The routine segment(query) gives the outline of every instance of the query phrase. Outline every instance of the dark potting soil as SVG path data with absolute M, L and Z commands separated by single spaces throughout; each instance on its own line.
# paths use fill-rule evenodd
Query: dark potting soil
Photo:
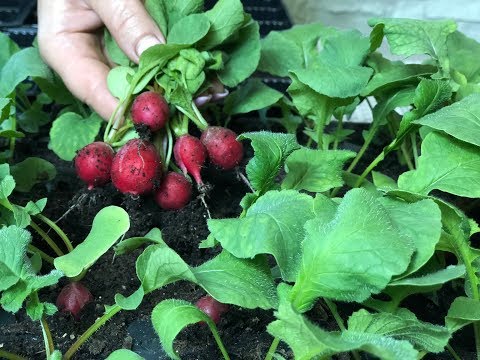
M 123 196 L 110 185 L 90 191 L 77 179 L 72 163 L 59 160 L 47 147 L 48 138 L 45 133 L 19 141 L 17 148 L 17 162 L 28 156 L 39 156 L 55 164 L 58 174 L 54 181 L 47 184 L 37 185 L 30 194 L 16 194 L 13 202 L 23 205 L 28 201 L 48 197 L 45 215 L 54 220 L 61 219 L 58 223 L 76 245 L 87 236 L 94 216 L 103 207 L 109 205 L 120 205 L 130 214 L 131 226 L 126 237 L 143 235 L 153 227 L 161 228 L 163 239 L 191 266 L 200 264 L 215 256 L 218 249 L 198 249 L 199 242 L 207 237 L 207 210 L 200 199 L 195 199 L 185 208 L 179 211 L 162 211 L 151 199 L 145 198 L 134 199 Z M 127 347 L 147 359 L 168 359 L 161 347 L 150 321 L 150 315 L 154 306 L 164 299 L 175 298 L 187 300 L 193 303 L 205 293 L 202 289 L 191 283 L 177 282 L 147 295 L 137 311 L 122 311 L 96 332 L 77 352 L 74 359 L 105 359 L 113 350 Z M 116 257 L 109 251 L 90 269 L 82 281 L 92 292 L 95 300 L 84 309 L 79 322 L 61 312 L 49 317 L 48 321 L 56 348 L 64 352 L 104 311 L 104 306 L 113 304 L 115 293 L 129 295 L 140 286 L 135 273 L 135 261 L 143 249 L 138 249 L 132 253 Z M 266 326 L 274 319 L 272 311 L 247 310 L 232 306 L 218 325 L 221 337 L 232 359 L 263 359 L 273 338 L 266 331 Z M 13 316 L 0 311 L 0 348 L 33 359 L 45 359 L 43 340 L 39 324 L 31 322 L 23 310 Z M 203 170 L 204 179 L 214 187 L 205 199 L 213 218 L 236 217 L 240 212 L 239 201 L 249 189 L 238 177 L 235 171 L 222 172 L 212 167 Z M 210 332 L 203 325 L 192 325 L 183 330 L 175 341 L 175 348 L 182 359 L 220 359 L 221 355 Z M 449 305 L 464 290 L 448 285 L 439 291 L 434 298 L 431 294 L 410 296 L 404 305 L 412 310 L 422 320 L 442 324 Z M 452 345 L 464 360 L 474 359 L 473 337 L 472 330 L 468 327 L 455 334 Z M 337 325 L 320 301 L 307 315 L 311 319 L 327 330 L 338 330 Z M 380 170 L 394 177 L 405 169 L 399 168 L 393 154 L 383 162 Z M 67 281 L 62 279 L 59 285 L 40 291 L 41 300 L 54 302 L 61 288 Z M 257 122 L 232 122 L 232 128 L 237 131 L 253 130 L 258 126 Z M 339 314 L 345 319 L 359 307 L 351 304 L 338 303 Z M 291 350 L 282 344 L 278 351 L 286 359 L 294 359 Z M 246 146 L 246 159 L 239 169 L 244 172 L 247 161 L 253 154 L 251 148 Z M 362 139 L 354 139 L 346 146 L 357 151 Z M 451 355 L 444 353 L 426 357 L 426 359 L 450 359 Z M 378 152 L 374 150 L 364 158 L 366 165 Z M 350 359 L 350 354 L 342 354 L 335 359 Z M 34 237 L 34 244 L 41 246 L 40 240 Z

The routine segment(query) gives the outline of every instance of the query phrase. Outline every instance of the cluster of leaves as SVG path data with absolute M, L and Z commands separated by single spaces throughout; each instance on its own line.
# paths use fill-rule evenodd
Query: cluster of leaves
M 188 122 L 192 121 L 202 130 L 208 125 L 195 105 L 194 99 L 200 96 L 213 96 L 219 83 L 233 88 L 246 79 L 256 70 L 260 57 L 260 40 L 258 23 L 245 13 L 240 0 L 219 0 L 212 9 L 204 12 L 204 0 L 180 1 L 147 0 L 145 4 L 147 10 L 159 26 L 166 38 L 168 44 L 155 46 L 145 51 L 140 58 L 138 66 L 131 62 L 118 46 L 107 29 L 104 35 L 105 46 L 111 60 L 118 65 L 111 70 L 107 79 L 108 87 L 113 95 L 119 99 L 119 105 L 104 131 L 104 140 L 117 148 L 129 140 L 138 136 L 133 127 L 128 110 L 134 97 L 146 89 L 153 89 L 162 93 L 174 111 L 171 129 L 178 137 L 188 132 Z M 68 112 L 63 114 L 54 121 L 50 134 L 52 150 L 63 160 L 72 160 L 76 151 L 95 140 L 101 129 L 101 123 L 95 120 L 99 118 L 94 114 L 82 121 L 81 116 L 75 113 Z
M 480 44 L 457 31 L 454 22 L 387 19 L 373 19 L 370 39 L 355 31 L 343 31 L 314 24 L 296 27 L 283 32 L 273 32 L 263 40 L 260 70 L 282 76 L 290 76 L 289 98 L 257 81 L 248 81 L 227 98 L 225 110 L 230 116 L 271 106 L 280 107 L 284 116 L 279 120 L 292 133 L 301 125 L 309 140 L 302 146 L 294 134 L 261 132 L 241 134 L 240 139 L 250 140 L 255 154 L 245 169 L 253 191 L 242 199 L 243 213 L 237 218 L 208 220 L 210 235 L 200 247 L 222 246 L 221 255 L 193 269 L 159 239 L 147 236 L 153 242 L 137 260 L 137 274 L 142 286 L 128 298 L 118 295 L 115 305 L 125 309 L 135 308 L 145 294 L 174 281 L 187 280 L 200 286 L 218 301 L 247 308 L 273 309 L 276 319 L 266 329 L 271 335 L 289 345 L 297 359 L 321 358 L 348 351 L 364 351 L 383 359 L 416 359 L 426 352 L 437 353 L 444 351 L 453 333 L 472 322 L 477 327 L 479 305 L 478 251 L 470 245 L 470 237 L 480 231 L 478 225 L 451 202 L 456 196 L 474 199 L 480 197 L 480 121 L 477 56 Z M 414 313 L 402 306 L 404 299 L 414 294 L 433 292 L 451 281 L 464 282 L 465 294 L 452 303 L 442 327 L 417 320 Z M 174 338 L 183 327 L 206 319 L 194 306 L 179 300 L 163 300 L 152 312 L 152 322 L 169 357 L 178 358 L 172 346 Z M 350 133 L 341 127 L 344 116 L 352 113 L 358 104 L 367 99 L 375 101 L 370 128 L 364 133 L 364 144 L 358 154 L 339 148 Z M 318 301 L 324 302 L 338 321 L 340 331 L 326 331 L 304 316 Z M 371 143 L 385 128 L 391 139 L 369 166 L 358 176 L 352 172 Z M 398 151 L 399 164 L 410 168 L 395 180 L 373 169 L 393 151 Z M 376 52 L 385 36 L 394 55 L 426 55 L 430 57 L 425 64 L 410 64 L 389 60 Z M 339 318 L 334 301 L 355 302 L 364 307 L 350 316 L 346 325 Z M 452 253 L 457 259 L 457 265 L 448 265 L 445 253 Z M 335 132 L 325 131 L 333 116 L 337 119 Z M 144 240 L 137 239 L 134 243 L 120 243 L 118 251 L 127 246 L 139 246 Z M 340 198 L 335 196 L 345 184 L 348 191 Z M 269 269 L 269 258 L 273 258 L 276 265 Z M 366 179 L 372 172 L 372 182 Z M 215 325 L 209 324 L 216 335 Z

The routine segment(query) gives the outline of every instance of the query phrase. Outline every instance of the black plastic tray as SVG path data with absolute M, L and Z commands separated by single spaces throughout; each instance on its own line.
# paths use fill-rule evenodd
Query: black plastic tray
M 25 24 L 25 20 L 31 15 L 35 7 L 36 1 L 32 0 L 0 0 L 0 27 L 19 26 Z

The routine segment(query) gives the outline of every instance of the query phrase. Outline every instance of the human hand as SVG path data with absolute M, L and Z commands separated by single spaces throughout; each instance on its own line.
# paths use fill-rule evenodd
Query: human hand
M 59 74 L 65 84 L 76 97 L 93 108 L 103 118 L 108 119 L 114 111 L 118 103 L 117 99 L 110 94 L 107 85 L 107 76 L 111 67 L 103 46 L 103 26 L 107 27 L 120 47 L 131 60 L 138 63 L 140 54 L 149 47 L 161 43 L 165 43 L 165 38 L 154 21 L 148 14 L 141 0 L 124 0 L 120 1 L 104 0 L 38 0 L 38 40 L 40 52 L 45 61 Z

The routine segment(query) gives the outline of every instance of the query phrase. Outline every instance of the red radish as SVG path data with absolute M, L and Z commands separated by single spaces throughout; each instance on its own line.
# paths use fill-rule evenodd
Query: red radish
M 154 145 L 147 141 L 139 139 L 132 139 L 125 144 L 118 152 L 113 159 L 111 174 L 113 184 L 120 192 L 135 195 L 141 195 L 152 191 L 156 180 L 161 176 L 161 159 Z
M 163 128 L 168 120 L 169 114 L 169 107 L 162 95 L 152 91 L 147 91 L 137 96 L 134 101 L 131 108 L 132 121 L 136 124 L 141 125 L 146 125 L 153 133 Z
M 155 200 L 160 207 L 166 210 L 177 210 L 183 208 L 190 201 L 192 193 L 192 185 L 183 175 L 173 172 L 168 172 L 164 177 L 159 188 L 155 194 Z
M 75 319 L 79 321 L 79 315 L 84 306 L 93 301 L 93 297 L 89 290 L 82 284 L 78 282 L 72 282 L 64 287 L 61 291 L 57 298 L 56 303 L 57 308 L 62 312 L 72 314 Z
M 115 154 L 112 148 L 109 144 L 102 142 L 94 142 L 87 145 L 78 152 L 75 158 L 75 166 L 78 177 L 88 184 L 88 189 L 90 190 L 97 186 L 101 186 L 104 185 L 110 181 L 111 168 L 113 159 Z
M 203 180 L 202 182 L 200 171 L 206 160 L 207 154 L 205 147 L 199 139 L 188 134 L 182 136 L 176 140 L 174 147 L 174 156 L 177 164 L 184 173 L 184 174 L 188 173 L 192 175 L 198 185 L 203 185 Z
M 230 170 L 239 164 L 243 157 L 243 144 L 237 140 L 237 134 L 227 128 L 214 126 L 209 126 L 202 134 L 200 139 L 206 148 L 211 162 L 216 165 L 225 170 Z
M 228 305 L 219 302 L 212 297 L 207 295 L 198 300 L 195 305 L 212 319 L 215 324 L 219 323 L 222 315 L 227 312 L 229 308 Z

